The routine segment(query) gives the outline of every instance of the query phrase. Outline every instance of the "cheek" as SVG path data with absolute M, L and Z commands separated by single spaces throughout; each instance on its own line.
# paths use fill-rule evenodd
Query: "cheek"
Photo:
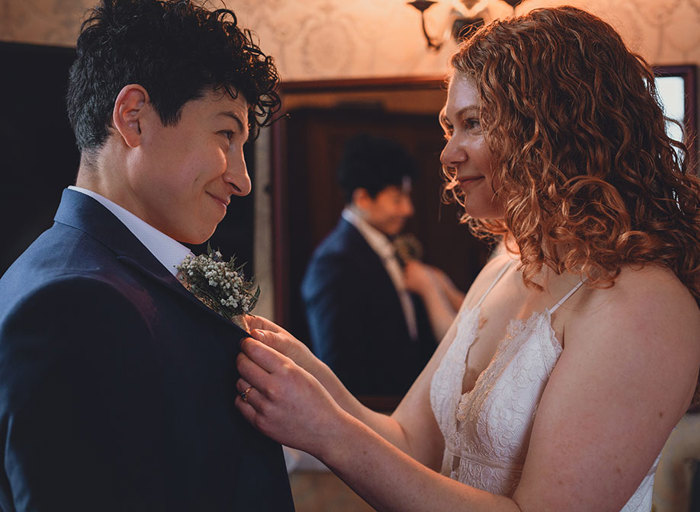
M 227 162 L 225 155 L 220 149 L 214 151 L 204 152 L 191 156 L 188 160 L 182 163 L 181 181 L 183 186 L 189 185 L 191 187 L 201 187 L 224 174 L 226 170 Z
M 209 158 L 214 166 L 225 170 L 227 166 L 228 160 L 235 158 L 232 148 L 231 150 L 222 149 L 224 148 L 217 146 L 208 151 Z
M 229 156 L 226 151 L 222 150 L 219 146 L 207 152 L 200 155 L 192 168 L 193 175 L 197 175 L 197 180 L 203 184 L 219 178 L 226 173 L 228 166 Z
M 494 160 L 492 154 L 488 149 L 489 148 L 484 147 L 479 153 L 479 165 L 483 174 L 487 177 L 488 181 L 492 181 L 494 177 L 494 166 L 493 168 Z
M 476 143 L 474 147 L 474 151 L 478 156 L 480 162 L 482 166 L 489 167 L 492 159 L 492 154 L 486 142 L 483 138 L 479 138 L 481 139 Z

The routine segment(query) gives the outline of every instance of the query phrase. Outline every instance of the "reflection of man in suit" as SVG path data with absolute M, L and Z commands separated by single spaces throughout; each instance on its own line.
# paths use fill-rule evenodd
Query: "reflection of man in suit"
M 331 367 L 353 394 L 399 394 L 405 392 L 423 367 L 436 345 L 422 302 L 405 289 L 402 271 L 390 239 L 401 232 L 407 218 L 414 213 L 410 197 L 411 179 L 415 172 L 415 164 L 402 147 L 393 141 L 362 135 L 349 141 L 338 169 L 339 181 L 346 200 L 346 206 L 336 227 L 314 252 L 302 284 L 302 296 L 305 303 L 314 352 Z
M 65 191 L 53 227 L 39 237 L 0 280 L 0 436 L 4 463 L 0 472 L 0 506 L 1 510 L 156 511 L 293 510 L 280 446 L 256 432 L 234 408 L 237 344 L 245 332 L 199 303 L 175 278 L 175 268 L 189 251 L 177 242 L 200 243 L 208 239 L 224 216 L 231 195 L 245 196 L 251 189 L 242 150 L 250 130 L 267 121 L 278 103 L 276 69 L 239 27 L 230 12 L 213 13 L 185 2 L 105 0 L 83 27 L 69 81 L 68 110 L 82 156 L 76 186 Z M 37 142 L 52 135 L 37 122 Z

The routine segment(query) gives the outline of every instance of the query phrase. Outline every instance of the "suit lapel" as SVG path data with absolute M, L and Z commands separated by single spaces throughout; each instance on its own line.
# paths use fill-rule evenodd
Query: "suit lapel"
M 94 199 L 77 191 L 66 189 L 63 193 L 60 205 L 54 219 L 57 222 L 71 226 L 84 232 L 114 252 L 117 259 L 124 264 L 135 270 L 155 284 L 164 288 L 190 302 L 193 306 L 204 310 L 220 322 L 224 322 L 234 329 L 240 337 L 249 336 L 246 332 L 230 321 L 210 309 L 185 288 L 126 227 L 122 222 Z

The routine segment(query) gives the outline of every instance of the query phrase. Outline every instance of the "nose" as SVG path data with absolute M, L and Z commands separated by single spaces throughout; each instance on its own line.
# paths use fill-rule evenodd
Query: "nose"
M 240 196 L 245 196 L 250 193 L 252 186 L 250 178 L 247 171 L 247 167 L 242 150 L 241 153 L 231 160 L 229 160 L 226 172 L 223 179 L 233 187 L 233 195 Z
M 466 152 L 463 147 L 460 146 L 456 137 L 451 137 L 446 143 L 441 153 L 440 158 L 441 163 L 446 167 L 455 167 L 460 163 L 464 162 L 467 158 Z

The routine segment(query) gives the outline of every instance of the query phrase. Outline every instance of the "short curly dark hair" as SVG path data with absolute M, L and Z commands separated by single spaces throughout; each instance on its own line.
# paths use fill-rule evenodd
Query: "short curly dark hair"
M 114 102 L 120 90 L 127 84 L 138 83 L 147 90 L 153 106 L 164 125 L 176 125 L 184 103 L 201 96 L 207 88 L 226 90 L 234 99 L 240 92 L 247 101 L 251 114 L 249 118 L 251 137 L 255 137 L 259 127 L 270 124 L 280 105 L 280 99 L 276 91 L 280 81 L 273 60 L 259 49 L 250 31 L 239 28 L 235 14 L 228 9 L 208 10 L 187 0 L 102 0 L 101 4 L 92 10 L 82 25 L 77 44 L 77 58 L 70 70 L 67 98 L 67 110 L 76 138 L 78 148 L 82 151 L 100 148 L 107 138 Z
M 414 178 L 417 174 L 417 167 L 415 161 L 401 144 L 396 141 L 366 134 L 360 134 L 353 137 L 346 142 L 341 160 L 337 168 L 337 177 L 346 202 L 350 204 L 354 190 L 364 188 L 372 198 L 388 186 L 401 186 L 405 177 Z

